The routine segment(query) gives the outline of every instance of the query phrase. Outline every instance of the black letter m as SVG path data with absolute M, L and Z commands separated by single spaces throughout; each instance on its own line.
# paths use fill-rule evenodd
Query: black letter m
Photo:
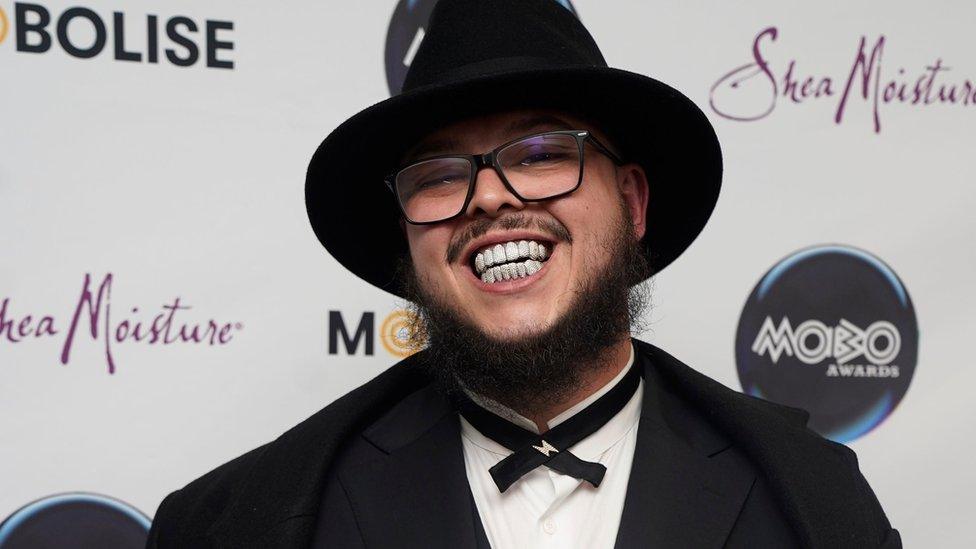
M 351 339 L 340 311 L 329 311 L 329 319 L 328 354 L 333 355 L 338 354 L 338 336 L 341 335 L 347 354 L 352 355 L 356 353 L 361 338 L 365 337 L 365 355 L 374 355 L 374 312 L 364 312 L 353 337 Z

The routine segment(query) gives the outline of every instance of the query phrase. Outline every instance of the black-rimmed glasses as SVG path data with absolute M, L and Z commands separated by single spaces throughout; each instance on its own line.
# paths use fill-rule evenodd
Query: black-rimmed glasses
M 474 194 L 477 171 L 484 167 L 493 167 L 508 190 L 522 202 L 532 202 L 552 199 L 574 192 L 582 182 L 585 145 L 587 141 L 618 165 L 624 164 L 622 160 L 586 130 L 559 130 L 539 133 L 514 139 L 486 153 L 470 155 L 456 154 L 440 155 L 417 160 L 397 170 L 386 178 L 386 183 L 396 196 L 400 208 L 406 221 L 417 225 L 437 223 L 459 216 L 466 210 Z

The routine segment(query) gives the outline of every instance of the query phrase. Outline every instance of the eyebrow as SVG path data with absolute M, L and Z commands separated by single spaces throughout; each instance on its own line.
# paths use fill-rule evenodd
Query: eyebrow
M 511 122 L 504 130 L 504 135 L 510 135 L 520 132 L 526 132 L 546 126 L 561 129 L 573 129 L 573 125 L 561 118 L 553 115 L 536 115 L 518 119 Z M 401 158 L 405 163 L 438 153 L 460 149 L 462 145 L 456 138 L 445 137 L 422 142 L 409 151 Z
M 561 129 L 574 129 L 572 125 L 567 121 L 559 117 L 552 115 L 538 115 L 516 120 L 509 124 L 506 129 L 506 134 L 511 134 L 517 132 L 523 132 L 538 128 L 542 126 L 552 126 Z

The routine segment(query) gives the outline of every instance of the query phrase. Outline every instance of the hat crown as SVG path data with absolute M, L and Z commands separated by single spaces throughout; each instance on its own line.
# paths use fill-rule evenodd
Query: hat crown
M 472 76 L 502 73 L 511 70 L 539 69 L 574 66 L 608 66 L 593 38 L 574 14 L 555 0 L 440 0 L 432 11 L 424 37 L 406 75 L 402 92 L 430 85 L 441 85 Z

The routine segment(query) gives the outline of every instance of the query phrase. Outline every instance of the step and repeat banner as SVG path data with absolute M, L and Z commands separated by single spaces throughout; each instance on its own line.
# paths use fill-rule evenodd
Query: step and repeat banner
M 307 163 L 323 136 L 349 116 L 397 91 L 422 36 L 434 0 L 255 2 L 0 0 L 0 383 L 0 548 L 96 536 L 120 547 L 138 547 L 163 496 L 218 465 L 267 441 L 410 353 L 401 337 L 410 321 L 402 302 L 354 278 L 323 251 L 308 226 L 302 194 Z M 976 480 L 969 457 L 976 451 L 975 371 L 968 346 L 976 333 L 974 290 L 976 63 L 971 37 L 976 5 L 970 2 L 715 2 L 568 0 L 561 3 L 586 23 L 611 65 L 652 76 L 681 89 L 708 114 L 722 142 L 726 166 L 722 194 L 710 224 L 687 253 L 653 281 L 653 305 L 643 337 L 723 383 L 752 395 L 809 409 L 812 428 L 857 450 L 862 469 L 909 546 L 958 547 L 968 545 Z

